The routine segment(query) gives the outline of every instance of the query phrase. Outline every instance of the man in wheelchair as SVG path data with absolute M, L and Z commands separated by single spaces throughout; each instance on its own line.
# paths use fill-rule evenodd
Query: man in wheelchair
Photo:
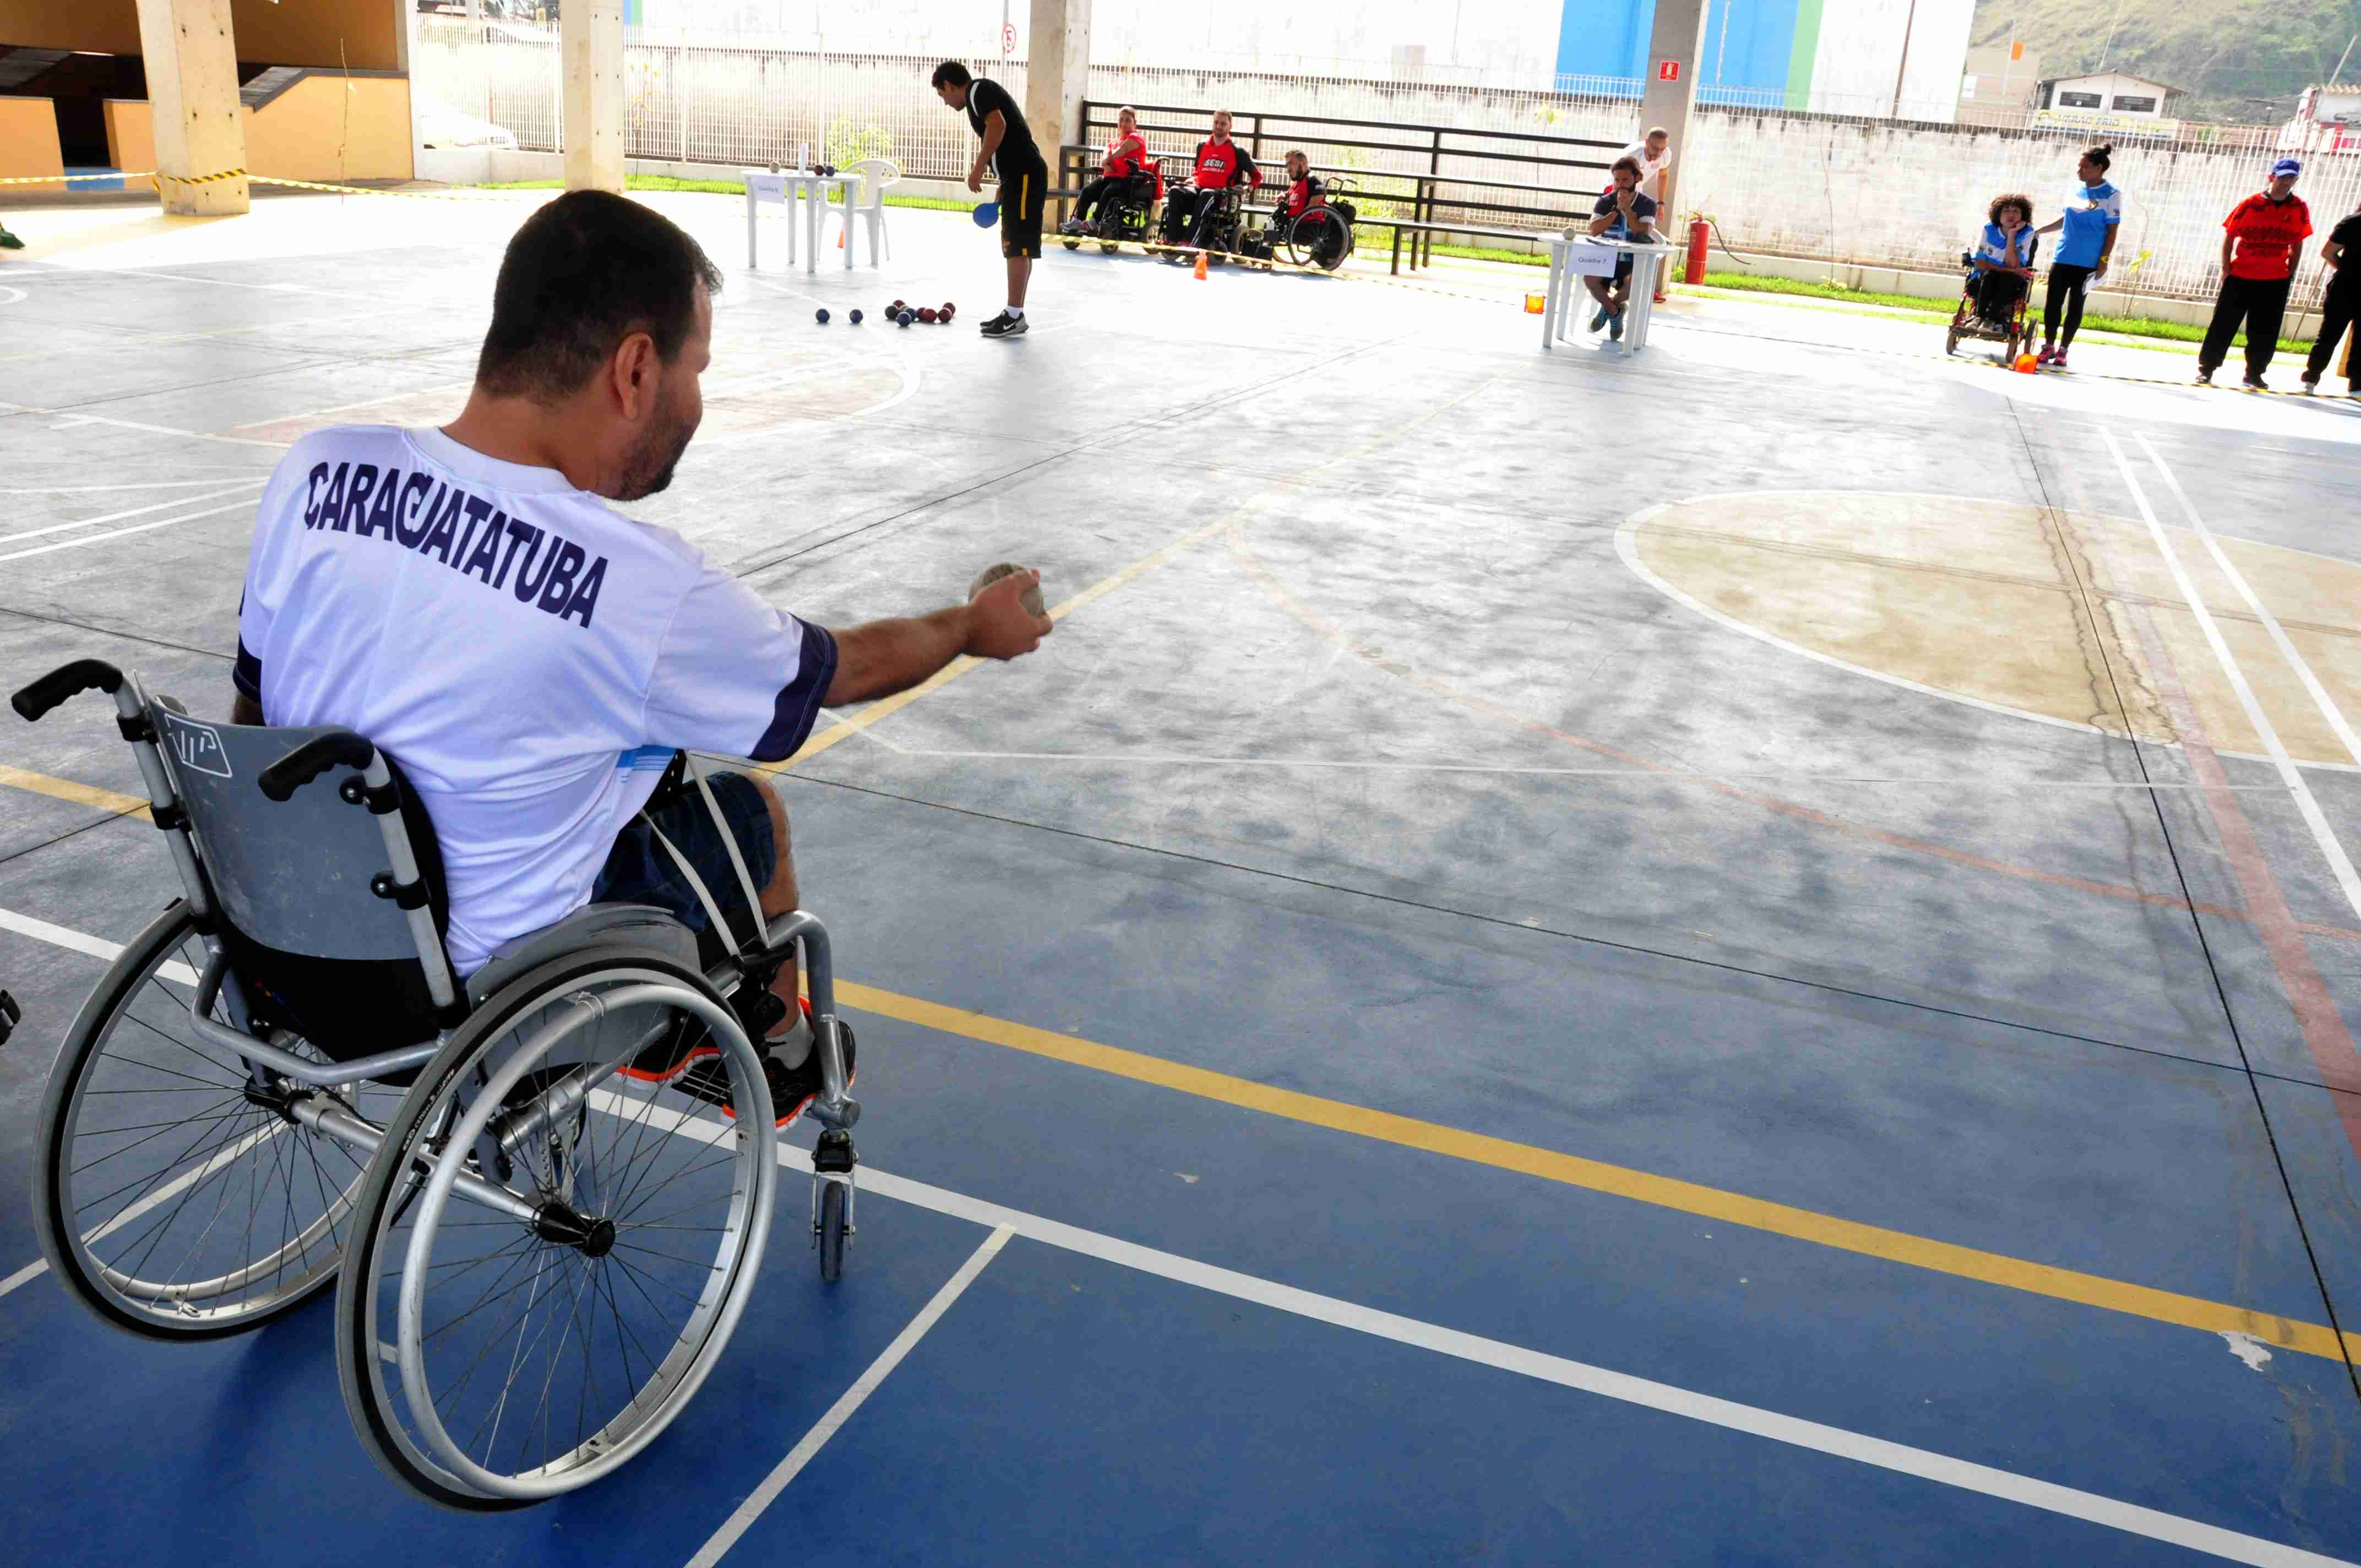
M 1233 115 L 1224 109 L 1213 113 L 1209 137 L 1198 145 L 1189 181 L 1172 188 L 1166 200 L 1160 236 L 1166 246 L 1225 252 L 1235 249 L 1239 203 L 1263 183 L 1263 175 L 1247 150 L 1232 140 Z
M 1323 181 L 1310 172 L 1308 154 L 1298 148 L 1285 155 L 1286 178 L 1266 228 L 1240 239 L 1240 250 L 1259 259 L 1288 258 L 1298 264 L 1332 271 L 1352 252 L 1354 209 L 1350 203 L 1334 200 Z
M 2010 192 L 1995 198 L 1988 211 L 1988 219 L 1976 249 L 1966 258 L 1971 269 L 1965 282 L 1961 316 L 2005 332 L 2013 327 L 2018 305 L 2028 296 L 2037 240 L 2032 226 L 2032 203 L 2028 196 Z
M 1018 604 L 1038 574 L 1005 576 L 966 604 L 832 630 L 777 609 L 672 531 L 633 521 L 609 505 L 662 492 L 697 428 L 719 270 L 687 235 L 653 211 L 613 194 L 577 191 L 527 219 L 506 249 L 470 400 L 444 428 L 334 427 L 304 436 L 278 466 L 260 500 L 239 617 L 234 723 L 343 727 L 376 744 L 430 821 L 447 902 L 446 951 L 463 977 L 500 948 L 593 901 L 655 904 L 697 932 L 710 959 L 756 904 L 752 928 L 800 906 L 787 818 L 780 795 L 757 774 L 726 771 L 663 800 L 656 791 L 677 752 L 700 751 L 779 762 L 801 747 L 820 711 L 914 686 L 961 655 L 1007 661 L 1033 651 L 1052 625 Z M 815 1070 L 792 956 L 772 982 L 765 1072 L 781 1110 L 802 1103 Z
M 1100 175 L 1083 185 L 1071 216 L 1059 226 L 1061 235 L 1071 237 L 1104 232 L 1104 216 L 1117 205 L 1139 214 L 1141 232 L 1145 232 L 1147 214 L 1154 208 L 1160 182 L 1154 159 L 1148 153 L 1134 108 L 1126 105 L 1118 111 L 1116 134 L 1107 146 Z M 1101 214 L 1101 225 L 1093 227 L 1093 209 Z

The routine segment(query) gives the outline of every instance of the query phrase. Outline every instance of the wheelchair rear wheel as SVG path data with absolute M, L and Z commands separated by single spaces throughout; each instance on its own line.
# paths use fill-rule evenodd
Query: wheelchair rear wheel
M 1286 244 L 1290 258 L 1295 265 L 1334 271 L 1351 251 L 1350 231 L 1332 210 L 1314 206 L 1297 217 L 1288 227 Z
M 43 1254 L 62 1284 L 102 1320 L 137 1334 L 170 1340 L 215 1337 L 251 1330 L 296 1307 L 335 1279 L 366 1164 L 361 1153 L 292 1121 L 273 1100 L 276 1081 L 192 1028 L 190 1000 L 209 956 L 184 905 L 175 902 L 119 955 L 71 1025 L 42 1102 L 42 1157 L 35 1179 L 37 1221 Z M 381 1124 L 401 1102 L 402 1091 L 358 1081 L 330 1091 L 360 1119 Z M 229 1025 L 225 1002 L 216 1002 L 214 1021 Z M 290 1048 L 324 1060 L 308 1045 Z
M 450 1039 L 393 1118 L 360 1196 L 336 1319 L 339 1376 L 356 1429 L 381 1469 L 432 1500 L 460 1509 L 496 1510 L 540 1501 L 596 1481 L 640 1453 L 686 1407 L 728 1342 L 758 1275 L 775 1199 L 776 1149 L 771 1101 L 757 1051 L 705 977 L 654 951 L 610 945 L 553 960 L 502 988 Z

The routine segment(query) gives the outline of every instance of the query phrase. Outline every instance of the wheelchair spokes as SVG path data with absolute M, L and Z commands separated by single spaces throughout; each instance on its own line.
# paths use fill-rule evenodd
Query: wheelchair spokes
M 165 1337 L 238 1332 L 295 1304 L 333 1279 L 367 1156 L 285 1118 L 241 1058 L 197 1033 L 189 1012 L 193 976 L 207 956 L 188 916 L 177 909 L 159 919 L 121 958 L 75 1023 L 49 1091 L 42 1232 L 49 1260 L 118 1326 Z M 383 1118 L 399 1101 L 400 1091 L 350 1084 L 340 1091 L 357 1114 Z
M 353 1327 L 374 1340 L 368 1377 L 383 1420 L 379 1461 L 414 1483 L 423 1475 L 460 1507 L 528 1500 L 577 1487 L 629 1458 L 663 1429 L 692 1396 L 733 1325 L 759 1265 L 776 1176 L 768 1096 L 756 1054 L 717 1002 L 648 974 L 633 984 L 539 999 L 439 1077 L 426 1079 L 388 1137 L 404 1139 L 404 1164 L 423 1176 L 414 1203 L 387 1205 L 355 1256 Z M 677 1036 L 683 1013 L 715 1047 L 696 1058 L 706 1090 L 722 1089 L 741 1115 L 734 1121 L 681 1088 L 681 1075 L 630 1071 L 653 1040 Z M 530 1223 L 469 1201 L 467 1177 L 492 1180 L 534 1212 Z M 428 1139 L 404 1128 L 445 1127 L 447 1139 Z

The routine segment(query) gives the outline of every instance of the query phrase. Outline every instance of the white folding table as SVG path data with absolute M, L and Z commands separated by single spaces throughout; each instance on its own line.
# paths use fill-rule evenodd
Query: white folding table
M 807 272 L 817 272 L 822 217 L 829 205 L 829 191 L 839 193 L 847 218 L 844 226 L 844 268 L 853 268 L 856 226 L 851 220 L 862 177 L 849 173 L 821 174 L 807 170 L 747 170 L 741 172 L 745 186 L 749 270 L 755 269 L 757 258 L 757 214 L 759 204 L 767 201 L 786 208 L 789 266 L 796 261 L 797 230 L 804 232 Z M 879 258 L 873 254 L 871 266 L 877 266 Z
M 1567 327 L 1580 302 L 1575 296 L 1575 279 L 1584 276 L 1611 278 L 1618 259 L 1628 254 L 1632 263 L 1631 287 L 1625 311 L 1624 333 L 1619 347 L 1625 356 L 1634 355 L 1646 345 L 1654 293 L 1667 258 L 1679 247 L 1667 245 L 1587 236 L 1549 237 L 1550 265 L 1543 316 L 1543 348 L 1548 349 L 1568 338 Z

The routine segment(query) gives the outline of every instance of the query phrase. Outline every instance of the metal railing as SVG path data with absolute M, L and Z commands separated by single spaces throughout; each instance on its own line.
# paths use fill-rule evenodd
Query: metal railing
M 1305 150 L 1314 174 L 1352 181 L 1356 222 L 1393 228 L 1392 271 L 1401 269 L 1406 241 L 1411 269 L 1431 263 L 1434 236 L 1440 233 L 1531 238 L 1588 217 L 1589 199 L 1603 184 L 1623 142 L 1547 134 L 1246 109 L 1233 111 L 1233 135 L 1271 179 L 1288 149 Z M 1133 104 L 1151 156 L 1190 162 L 1195 141 L 1209 133 L 1213 110 L 1200 105 Z M 1087 99 L 1082 105 L 1082 143 L 1060 147 L 1060 186 L 1079 185 L 1099 155 L 1093 133 L 1114 130 L 1117 104 Z M 1158 137 L 1190 138 L 1183 148 L 1159 148 Z M 1500 195 L 1526 195 L 1536 201 L 1500 200 Z M 1312 148 L 1329 149 L 1329 157 L 1311 158 Z M 1583 151 L 1606 154 L 1587 158 L 1565 155 Z

